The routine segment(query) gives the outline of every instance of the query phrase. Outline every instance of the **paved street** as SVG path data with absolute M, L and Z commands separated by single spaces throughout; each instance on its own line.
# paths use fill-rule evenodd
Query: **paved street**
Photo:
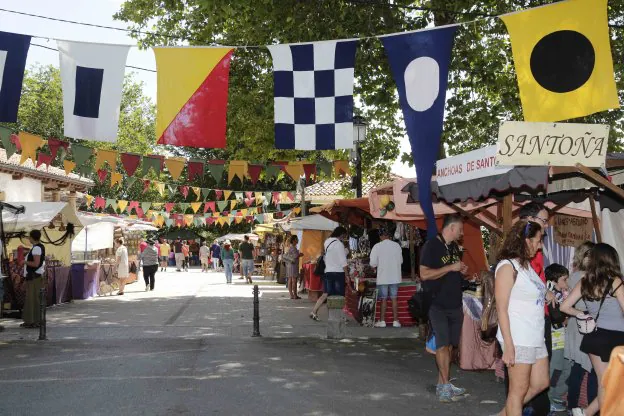
M 348 330 L 349 338 L 339 341 L 324 340 L 325 323 L 311 321 L 307 316 L 312 305 L 308 300 L 291 301 L 284 286 L 261 281 L 261 338 L 252 338 L 252 288 L 235 279 L 235 284 L 228 287 L 222 274 L 204 274 L 193 270 L 189 273 L 158 273 L 155 292 L 145 292 L 142 281 L 128 286 L 125 296 L 100 297 L 48 309 L 48 341 L 36 341 L 37 331 L 19 329 L 16 320 L 3 320 L 7 330 L 0 334 L 0 415 L 29 415 L 37 413 L 72 415 L 164 415 L 241 414 L 314 415 L 385 414 L 480 415 L 494 413 L 502 402 L 502 386 L 496 383 L 492 373 L 459 372 L 456 384 L 470 388 L 470 396 L 461 402 L 447 405 L 438 404 L 434 397 L 435 364 L 411 328 L 369 329 L 350 324 Z M 326 310 L 320 317 L 326 319 Z

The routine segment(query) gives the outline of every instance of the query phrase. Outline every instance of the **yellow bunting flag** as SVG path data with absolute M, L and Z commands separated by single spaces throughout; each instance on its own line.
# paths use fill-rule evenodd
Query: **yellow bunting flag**
M 286 172 L 294 181 L 298 181 L 305 173 L 303 166 L 303 162 L 298 161 L 300 162 L 289 162 L 289 164 L 284 167 Z
M 289 197 L 288 195 L 288 192 L 284 191 L 282 192 L 281 193 L 281 202 L 285 202 L 291 199 Z
M 227 219 L 224 217 L 220 217 L 217 221 L 218 224 L 222 226 L 227 222 Z
M 232 193 L 232 191 L 224 190 L 224 199 L 227 200 L 229 199 Z
M 296 215 L 297 215 L 301 212 L 301 208 L 299 207 L 297 207 L 293 209 L 293 213 Z
M 183 158 L 177 157 L 165 158 L 165 164 L 170 174 L 174 180 L 178 180 L 185 166 L 186 160 Z
M 607 0 L 569 0 L 502 16 L 510 36 L 525 121 L 551 122 L 580 117 L 609 109 L 620 108 L 614 74 L 607 14 Z
M 246 216 L 248 212 L 248 209 L 241 209 L 240 212 L 242 216 Z
M 108 150 L 96 149 L 96 156 L 94 164 L 94 170 L 100 169 L 106 161 L 108 163 L 112 171 L 116 171 L 118 152 L 113 150 Z
M 231 183 L 234 177 L 238 177 L 242 183 L 248 175 L 248 161 L 241 161 L 233 160 L 235 161 L 230 161 L 229 165 L 228 176 L 228 183 Z
M 237 200 L 231 200 L 230 203 L 230 208 L 233 209 L 237 206 L 238 202 Z
M 154 182 L 156 188 L 161 196 L 162 197 L 164 197 L 165 189 L 165 184 L 160 182 Z
M 190 204 L 192 209 L 194 213 L 198 213 L 197 212 L 200 208 L 202 204 L 201 202 L 194 202 Z
M 263 198 L 263 193 L 261 192 L 255 192 L 254 195 L 255 200 L 257 205 L 261 204 L 262 196 Z
M 24 164 L 29 158 L 35 163 L 37 159 L 36 153 L 39 148 L 43 145 L 43 140 L 40 136 L 22 132 L 19 132 L 19 141 L 21 145 L 22 152 L 21 155 L 20 164 Z
M 191 187 L 191 188 L 197 197 L 197 201 L 200 201 L 201 197 L 201 188 L 199 187 Z
M 122 179 L 123 175 L 120 173 L 116 172 L 112 172 L 111 175 L 111 188 L 120 183 Z
M 76 165 L 73 161 L 65 160 L 63 162 L 64 168 L 66 175 L 68 175 L 73 171 L 76 166 Z
M 118 207 L 122 213 L 123 212 L 124 212 L 128 205 L 128 201 L 126 200 L 119 200 L 118 203 Z
M 92 195 L 86 194 L 85 197 L 87 204 L 87 206 L 91 206 L 92 203 L 94 198 Z
M 235 219 L 236 224 L 238 224 L 242 223 L 243 219 L 243 217 L 241 216 L 237 216 Z
M 340 160 L 342 161 L 334 161 L 334 168 L 337 175 L 341 176 L 350 175 L 350 167 L 349 162 L 345 160 Z
M 188 215 L 184 215 L 184 221 L 187 226 L 191 226 L 193 224 L 194 216 L 191 214 L 186 214 Z

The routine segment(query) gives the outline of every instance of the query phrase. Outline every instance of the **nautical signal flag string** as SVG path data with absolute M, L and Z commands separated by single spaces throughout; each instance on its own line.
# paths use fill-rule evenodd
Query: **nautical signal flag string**
M 509 32 L 524 116 L 527 121 L 561 121 L 619 107 L 610 45 L 607 0 L 567 0 L 501 16 Z M 358 39 L 343 39 L 296 44 L 268 45 L 274 70 L 275 148 L 312 150 L 352 148 L 354 67 Z M 204 148 L 224 148 L 230 64 L 234 47 L 214 47 L 195 46 L 191 47 L 154 47 L 157 67 L 157 143 Z M 72 138 L 113 142 L 117 140 L 118 118 L 128 45 L 112 45 L 59 40 L 65 135 Z M 17 122 L 17 112 L 30 36 L 0 32 L 0 71 L 2 82 L 0 89 L 0 121 Z M 425 103 L 430 99 L 444 96 L 441 83 L 427 85 L 430 75 L 444 73 L 430 61 L 425 59 L 409 66 L 409 83 L 424 88 L 419 94 L 429 94 L 419 100 L 409 94 L 409 101 Z M 451 30 L 443 26 L 423 30 L 370 37 L 396 39 L 418 32 Z M 426 44 L 412 44 L 411 49 L 421 59 L 432 48 Z

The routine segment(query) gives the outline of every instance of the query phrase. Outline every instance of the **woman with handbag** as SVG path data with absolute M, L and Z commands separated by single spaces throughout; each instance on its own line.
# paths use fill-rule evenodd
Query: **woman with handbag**
M 302 299 L 297 294 L 297 282 L 299 275 L 299 259 L 302 255 L 297 248 L 298 240 L 297 235 L 292 235 L 290 239 L 290 247 L 283 256 L 283 258 L 286 264 L 286 276 L 288 280 L 288 288 L 291 299 Z
M 505 239 L 498 256 L 498 262 L 495 272 L 495 299 L 498 321 L 498 329 L 496 337 L 501 346 L 503 353 L 502 359 L 508 369 L 509 389 L 505 406 L 500 416 L 522 416 L 523 405 L 548 388 L 549 384 L 549 362 L 544 334 L 545 322 L 544 307 L 546 299 L 546 286 L 530 264 L 537 251 L 541 249 L 543 232 L 541 226 L 536 222 L 521 220 L 514 225 Z
M 580 348 L 582 352 L 589 354 L 590 360 L 600 382 L 606 370 L 612 350 L 619 345 L 624 345 L 624 290 L 618 255 L 616 250 L 611 245 L 600 243 L 595 245 L 589 254 L 585 274 L 580 283 L 576 285 L 571 293 L 561 306 L 561 311 L 576 318 L 579 332 L 584 335 Z M 593 416 L 599 412 L 605 389 L 599 384 L 598 398 L 592 401 L 586 409 L 575 408 L 571 411 L 573 416 Z M 586 308 L 586 312 L 579 310 L 573 306 L 580 300 L 584 301 L 580 305 Z
M 124 239 L 120 237 L 117 241 L 118 247 L 116 251 L 116 258 L 117 268 L 119 283 L 119 290 L 117 295 L 124 295 L 124 290 L 126 282 L 129 276 L 128 251 L 124 244 Z

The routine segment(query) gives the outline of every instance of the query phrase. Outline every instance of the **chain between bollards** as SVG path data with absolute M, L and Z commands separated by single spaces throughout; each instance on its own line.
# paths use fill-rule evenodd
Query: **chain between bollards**
M 46 288 L 41 288 L 39 293 L 40 309 L 40 317 L 39 336 L 38 340 L 47 340 L 46 329 L 46 306 L 47 302 L 46 297 Z
M 254 285 L 253 290 L 253 332 L 252 337 L 261 337 L 259 325 L 260 324 L 259 309 L 259 289 L 258 285 Z

